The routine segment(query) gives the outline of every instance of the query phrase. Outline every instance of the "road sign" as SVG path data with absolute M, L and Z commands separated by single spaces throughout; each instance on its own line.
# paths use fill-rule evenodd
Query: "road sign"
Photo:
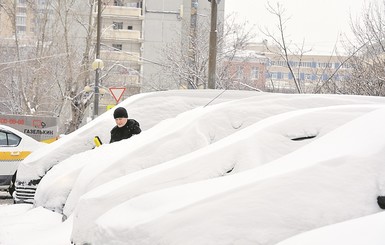
M 118 103 L 121 98 L 123 94 L 126 89 L 125 87 L 110 87 L 109 89 L 112 95 L 116 101 Z

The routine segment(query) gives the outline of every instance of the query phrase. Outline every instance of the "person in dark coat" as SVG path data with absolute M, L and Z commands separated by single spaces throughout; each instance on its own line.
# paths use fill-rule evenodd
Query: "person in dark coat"
M 110 143 L 116 142 L 121 140 L 130 138 L 133 135 L 139 134 L 141 131 L 139 123 L 136 120 L 132 119 L 128 119 L 128 114 L 126 109 L 122 107 L 119 107 L 115 109 L 114 114 L 114 120 L 115 118 L 116 125 L 111 131 L 111 136 Z

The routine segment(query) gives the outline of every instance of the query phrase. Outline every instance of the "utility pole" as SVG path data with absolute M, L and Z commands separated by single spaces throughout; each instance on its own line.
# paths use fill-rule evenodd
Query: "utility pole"
M 217 45 L 217 32 L 218 34 L 217 27 L 217 6 L 219 1 L 217 0 L 209 0 L 210 3 L 211 1 L 211 25 L 210 30 L 209 51 L 209 57 L 208 78 L 208 88 L 211 89 L 215 89 L 216 67 Z
M 98 115 L 99 101 L 99 77 L 101 68 L 99 64 L 95 68 L 95 77 L 94 96 L 94 109 L 93 116 L 94 120 Z M 100 52 L 101 32 L 101 6 L 102 8 L 101 0 L 98 0 L 97 19 L 97 28 L 96 47 L 96 57 L 95 61 L 100 61 Z
M 198 0 L 191 0 L 191 8 L 190 25 L 189 46 L 188 57 L 189 55 L 189 63 L 191 70 L 188 80 L 187 88 L 191 89 L 195 89 L 197 84 L 197 76 L 196 71 L 194 67 L 196 66 L 196 59 L 197 37 L 197 22 L 198 12 L 197 14 L 198 8 Z

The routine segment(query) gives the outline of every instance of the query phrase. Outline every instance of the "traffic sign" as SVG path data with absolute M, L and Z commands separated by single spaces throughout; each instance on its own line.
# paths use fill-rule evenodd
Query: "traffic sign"
M 118 103 L 121 98 L 123 94 L 126 89 L 125 87 L 110 87 L 109 89 L 112 95 L 116 101 Z

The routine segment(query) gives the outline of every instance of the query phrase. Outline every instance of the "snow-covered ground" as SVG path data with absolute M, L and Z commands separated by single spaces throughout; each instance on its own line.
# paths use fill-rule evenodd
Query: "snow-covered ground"
M 379 227 L 383 226 L 385 217 L 376 203 L 376 197 L 385 193 L 385 98 L 377 97 L 330 95 L 295 95 L 234 91 L 226 91 L 208 106 L 204 106 L 222 91 L 169 91 L 135 96 L 121 103 L 128 110 L 131 117 L 138 120 L 144 130 L 141 134 L 123 141 L 90 150 L 86 137 L 93 137 L 97 131 L 104 142 L 108 142 L 108 133 L 113 124 L 112 111 L 106 113 L 72 134 L 57 141 L 58 147 L 51 147 L 51 154 L 35 153 L 34 159 L 45 159 L 42 163 L 29 161 L 30 172 L 24 167 L 24 177 L 29 178 L 45 169 L 53 152 L 63 156 L 41 181 L 36 192 L 34 205 L 20 204 L 0 207 L 0 244 L 46 244 L 69 245 L 71 240 L 78 244 L 188 244 L 277 244 L 281 245 L 322 244 L 341 244 L 341 239 L 345 236 L 344 244 L 382 244 Z M 77 138 L 85 144 L 71 153 L 70 143 Z M 348 238 L 344 235 L 362 229 L 360 240 Z

